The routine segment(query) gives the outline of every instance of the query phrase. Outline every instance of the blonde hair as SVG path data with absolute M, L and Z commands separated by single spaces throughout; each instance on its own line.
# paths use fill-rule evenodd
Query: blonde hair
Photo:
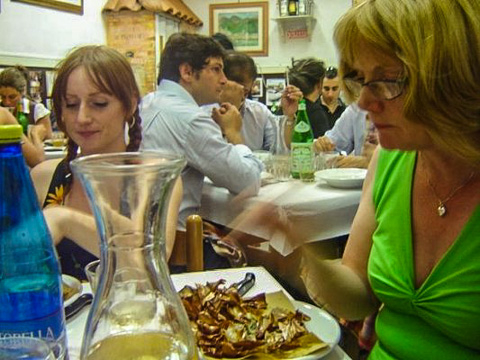
M 349 11 L 336 23 L 334 37 L 340 56 L 340 74 L 344 75 L 352 72 L 354 59 L 366 49 L 359 44 L 367 44 L 373 48 L 402 61 L 406 78 L 404 115 L 410 121 L 423 124 L 435 143 L 478 167 L 480 163 L 480 23 L 477 18 L 480 13 L 480 0 L 404 0 L 400 1 L 382 0 L 368 0 Z M 347 94 L 351 99 L 352 94 Z

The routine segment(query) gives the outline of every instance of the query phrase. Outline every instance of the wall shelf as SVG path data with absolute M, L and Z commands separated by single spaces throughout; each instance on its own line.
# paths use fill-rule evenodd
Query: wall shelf
M 279 24 L 284 41 L 288 39 L 295 39 L 295 32 L 297 31 L 299 32 L 306 29 L 308 38 L 310 41 L 311 36 L 316 20 L 313 15 L 299 15 L 295 16 L 284 16 L 271 19 L 275 21 Z M 288 37 L 291 33 L 293 37 Z

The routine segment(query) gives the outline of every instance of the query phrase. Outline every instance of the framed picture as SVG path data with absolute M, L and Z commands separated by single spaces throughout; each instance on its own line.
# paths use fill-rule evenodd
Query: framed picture
M 10 0 L 12 1 L 26 3 L 39 6 L 46 7 L 59 10 L 76 13 L 82 15 L 83 15 L 83 4 L 84 0 Z
M 242 52 L 252 56 L 268 56 L 268 2 L 254 2 L 238 3 L 227 4 L 209 4 L 210 35 L 219 32 L 224 34 L 230 38 L 234 45 L 236 51 Z
M 258 97 L 256 98 L 263 97 L 263 78 L 261 77 L 257 77 L 254 82 L 252 86 L 251 95 L 253 97 Z
M 279 103 L 283 92 L 286 86 L 285 78 L 281 77 L 277 78 L 266 78 L 266 95 L 265 104 L 269 107 Z

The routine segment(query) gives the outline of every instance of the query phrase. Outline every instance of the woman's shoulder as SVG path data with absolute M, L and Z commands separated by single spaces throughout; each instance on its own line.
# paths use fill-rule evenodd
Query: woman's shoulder
M 52 160 L 47 160 L 40 163 L 30 170 L 30 174 L 36 190 L 38 199 L 42 201 L 45 197 L 56 169 L 58 165 L 63 159 L 50 159 Z
M 31 169 L 30 173 L 32 178 L 45 175 L 52 175 L 58 165 L 62 160 L 62 158 L 58 158 L 56 159 L 52 159 L 44 161 L 40 163 Z

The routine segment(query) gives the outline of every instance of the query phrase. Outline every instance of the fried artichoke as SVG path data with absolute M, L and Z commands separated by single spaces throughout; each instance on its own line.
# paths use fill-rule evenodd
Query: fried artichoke
M 235 358 L 244 357 L 251 354 L 270 353 L 287 350 L 302 346 L 298 339 L 309 332 L 305 327 L 303 322 L 311 320 L 308 316 L 298 311 L 294 312 L 278 308 L 268 311 L 265 294 L 260 294 L 254 297 L 246 299 L 240 297 L 235 286 L 224 287 L 225 281 L 221 280 L 203 285 L 197 284 L 196 288 L 186 286 L 179 293 L 191 323 L 199 347 L 205 355 L 216 358 Z

